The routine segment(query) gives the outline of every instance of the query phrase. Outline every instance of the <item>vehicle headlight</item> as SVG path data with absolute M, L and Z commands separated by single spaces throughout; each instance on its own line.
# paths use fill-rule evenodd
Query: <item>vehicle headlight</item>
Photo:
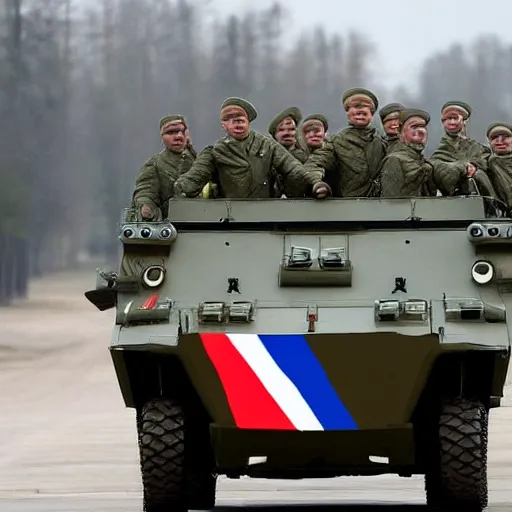
M 483 236 L 484 234 L 484 230 L 482 225 L 480 224 L 474 224 L 470 226 L 469 225 L 468 231 L 470 236 L 474 238 L 479 238 Z
M 473 264 L 471 271 L 471 275 L 473 280 L 478 284 L 486 284 L 492 281 L 494 276 L 495 272 L 493 265 L 489 262 L 485 261 L 478 261 Z
M 140 231 L 140 236 L 147 239 L 147 238 L 151 237 L 152 233 L 152 230 L 148 227 L 143 227 Z
M 165 278 L 165 270 L 163 266 L 157 265 L 152 265 L 145 269 L 142 275 L 142 281 L 145 286 L 149 288 L 156 288 L 160 286 L 163 282 Z
M 177 237 L 177 232 L 173 225 L 168 224 L 170 225 L 167 226 L 162 228 L 159 232 L 159 237 L 164 240 L 174 241 Z
M 498 226 L 490 225 L 492 226 L 487 226 L 487 233 L 489 237 L 496 237 L 500 236 L 500 229 Z

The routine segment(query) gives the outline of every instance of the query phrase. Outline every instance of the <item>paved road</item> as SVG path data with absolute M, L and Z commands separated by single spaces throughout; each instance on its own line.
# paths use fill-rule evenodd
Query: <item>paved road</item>
M 83 290 L 94 285 L 94 273 L 55 276 L 33 283 L 30 300 L 0 311 L 0 511 L 5 512 L 68 512 L 89 511 L 100 512 L 136 512 L 142 509 L 133 411 L 125 409 L 117 385 L 107 349 L 113 319 L 111 312 L 100 313 L 82 297 Z M 425 511 L 422 478 L 379 477 L 296 481 L 232 480 L 222 479 L 219 486 L 219 509 L 227 511 L 249 509 L 255 512 L 276 510 L 304 512 L 319 508 L 329 512 L 334 509 L 346 512 L 393 511 Z M 512 511 L 512 406 L 492 412 L 490 439 L 490 512 Z

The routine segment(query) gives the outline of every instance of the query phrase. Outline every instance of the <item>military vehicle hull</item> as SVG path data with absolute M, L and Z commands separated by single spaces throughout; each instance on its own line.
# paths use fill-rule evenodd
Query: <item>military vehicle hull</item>
M 214 474 L 268 478 L 296 478 L 395 473 L 404 476 L 425 473 L 429 505 L 469 506 L 481 511 L 487 502 L 486 460 L 488 412 L 502 397 L 510 355 L 510 326 L 507 320 L 512 310 L 511 219 L 488 219 L 482 197 L 379 200 L 282 201 L 171 200 L 168 211 L 173 223 L 125 223 L 121 229 L 123 256 L 119 271 L 92 300 L 101 310 L 116 305 L 116 320 L 110 350 L 126 405 L 137 410 L 143 480 L 148 504 L 156 494 L 170 504 L 182 482 L 202 480 L 187 497 L 188 508 L 209 508 L 214 502 Z M 157 430 L 181 447 L 172 457 L 182 461 L 183 475 L 162 471 L 155 461 Z M 464 465 L 472 467 L 462 486 L 456 475 Z M 460 443 L 473 447 L 453 450 L 453 437 L 445 432 L 456 432 Z M 165 424 L 178 425 L 176 434 L 166 431 Z M 206 455 L 200 455 L 193 447 L 201 446 Z
M 302 478 L 340 475 L 396 473 L 407 475 L 425 472 L 426 455 L 418 441 L 426 414 L 438 406 L 441 396 L 458 396 L 462 385 L 467 396 L 481 396 L 488 405 L 490 396 L 501 396 L 510 356 L 506 347 L 484 347 L 467 343 L 440 344 L 437 335 L 410 336 L 390 333 L 344 334 L 267 335 L 207 333 L 181 336 L 174 349 L 154 346 L 152 356 L 144 356 L 146 345 L 112 348 L 112 355 L 127 406 L 134 407 L 155 389 L 175 389 L 186 380 L 197 395 L 208 416 L 217 472 L 235 476 L 245 475 L 275 478 Z

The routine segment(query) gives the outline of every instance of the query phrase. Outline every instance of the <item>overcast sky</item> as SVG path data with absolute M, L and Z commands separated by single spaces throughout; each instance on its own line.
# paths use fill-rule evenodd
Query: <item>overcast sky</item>
M 385 85 L 390 86 L 406 81 L 408 85 L 414 85 L 416 73 L 419 67 L 416 63 L 435 51 L 441 50 L 454 42 L 469 42 L 481 34 L 494 34 L 508 42 L 512 42 L 511 22 L 512 18 L 512 3 L 500 2 L 499 6 L 489 1 L 479 0 L 426 0 L 419 2 L 406 0 L 281 0 L 281 4 L 293 13 L 292 33 L 296 33 L 297 29 L 310 25 L 321 24 L 329 31 L 342 33 L 353 27 L 368 35 L 379 48 L 379 65 Z M 212 7 L 220 13 L 239 12 L 252 8 L 266 7 L 272 4 L 274 0 L 211 0 Z

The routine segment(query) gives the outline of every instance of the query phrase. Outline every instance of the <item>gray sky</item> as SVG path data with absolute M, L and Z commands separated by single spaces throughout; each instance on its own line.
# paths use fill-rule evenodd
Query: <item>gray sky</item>
M 419 66 L 415 63 L 421 61 L 430 54 L 446 47 L 453 42 L 470 42 L 477 36 L 483 34 L 493 34 L 508 42 L 512 42 L 512 32 L 510 22 L 512 15 L 512 3 L 501 2 L 498 10 L 493 10 L 493 3 L 482 0 L 423 0 L 423 7 L 411 0 L 281 0 L 281 4 L 293 13 L 292 33 L 296 33 L 297 29 L 311 25 L 322 24 L 329 32 L 344 32 L 352 27 L 370 36 L 379 50 L 379 74 L 375 77 L 384 81 L 385 86 L 393 86 L 399 83 L 404 83 L 413 87 Z M 212 0 L 210 5 L 220 13 L 240 12 L 257 6 L 263 8 L 272 4 L 273 0 Z

